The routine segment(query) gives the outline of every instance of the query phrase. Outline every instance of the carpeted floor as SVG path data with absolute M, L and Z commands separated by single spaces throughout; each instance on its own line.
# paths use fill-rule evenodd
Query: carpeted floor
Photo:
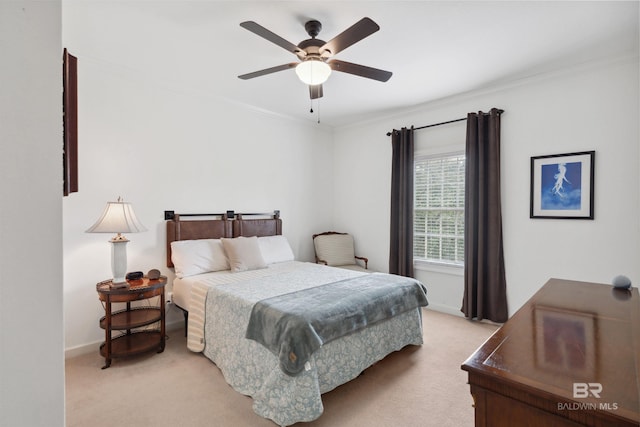
M 101 370 L 104 360 L 97 352 L 66 360 L 66 427 L 113 427 L 170 426 L 193 427 L 209 426 L 222 427 L 259 426 L 272 427 L 276 424 L 253 413 L 251 399 L 236 392 L 227 384 L 218 368 L 202 355 L 189 352 L 181 330 L 171 331 L 164 353 L 115 360 L 109 369 Z M 298 426 L 321 427 L 414 427 L 455 427 L 474 426 L 473 409 L 466 373 L 460 369 L 461 364 L 498 328 L 494 325 L 468 321 L 463 318 L 424 309 L 424 344 L 420 347 L 408 347 L 391 355 L 368 369 L 358 378 L 323 395 L 324 414 L 314 422 L 297 424 Z

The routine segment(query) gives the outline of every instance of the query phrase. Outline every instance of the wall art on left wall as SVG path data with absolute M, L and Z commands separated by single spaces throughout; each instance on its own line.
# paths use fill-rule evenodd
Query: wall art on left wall
M 77 58 L 69 53 L 65 47 L 63 54 L 63 195 L 65 196 L 78 191 L 78 131 L 77 114 L 78 110 L 77 93 Z

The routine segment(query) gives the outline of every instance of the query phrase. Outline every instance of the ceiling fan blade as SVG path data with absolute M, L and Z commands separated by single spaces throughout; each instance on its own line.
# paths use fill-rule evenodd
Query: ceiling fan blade
M 281 47 L 290 52 L 298 55 L 306 53 L 299 48 L 294 44 L 288 41 L 267 29 L 253 21 L 246 21 L 241 23 L 240 22 L 240 26 L 252 32 Z
M 365 17 L 326 43 L 320 48 L 320 52 L 329 51 L 328 56 L 332 56 L 379 30 L 380 28 L 374 21 L 367 17 Z
M 238 78 L 245 80 L 251 79 L 257 77 L 285 70 L 296 67 L 298 64 L 298 62 L 292 62 L 294 63 L 285 64 L 249 73 L 238 76 Z
M 322 84 L 318 84 L 320 85 L 309 85 L 310 97 L 311 99 L 315 99 L 320 98 L 323 96 L 323 88 Z
M 383 82 L 388 81 L 392 75 L 392 72 L 382 70 L 357 64 L 347 62 L 338 60 L 332 60 L 326 63 L 335 71 L 343 72 Z

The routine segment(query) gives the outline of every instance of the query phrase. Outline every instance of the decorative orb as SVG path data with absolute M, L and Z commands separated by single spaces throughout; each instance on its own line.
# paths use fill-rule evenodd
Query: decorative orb
M 158 279 L 160 276 L 161 275 L 160 271 L 156 269 L 153 269 L 149 271 L 147 275 L 149 279 L 154 280 Z
M 627 277 L 623 275 L 619 275 L 615 277 L 614 277 L 612 281 L 612 283 L 615 288 L 622 289 L 629 289 L 631 286 L 631 280 Z

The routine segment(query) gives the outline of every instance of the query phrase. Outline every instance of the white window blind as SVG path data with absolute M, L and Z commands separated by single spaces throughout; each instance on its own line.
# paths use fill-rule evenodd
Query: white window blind
M 414 160 L 414 259 L 458 265 L 464 265 L 464 201 L 465 179 L 465 157 L 464 152 L 444 155 L 430 156 L 417 156 Z

